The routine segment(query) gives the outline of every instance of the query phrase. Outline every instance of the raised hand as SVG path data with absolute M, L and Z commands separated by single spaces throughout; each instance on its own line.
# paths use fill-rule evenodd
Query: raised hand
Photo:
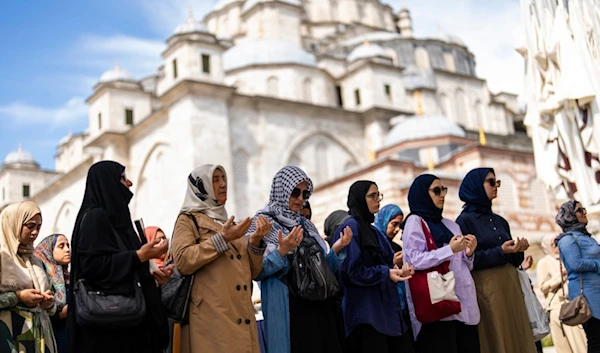
M 401 281 L 405 281 L 411 278 L 412 276 L 410 275 L 406 276 L 404 271 L 398 268 L 398 266 L 394 266 L 394 268 L 389 270 L 389 278 L 395 283 L 397 283 Z
M 39 290 L 35 289 L 23 289 L 25 290 L 20 290 L 16 292 L 17 300 L 28 307 L 35 307 L 46 298 Z
M 467 247 L 467 238 L 460 234 L 458 234 L 453 237 L 450 241 L 450 248 L 452 249 L 453 253 L 457 253 L 466 249 Z
M 284 256 L 299 245 L 303 238 L 303 234 L 304 230 L 301 226 L 297 226 L 292 229 L 288 236 L 284 237 L 282 231 L 279 231 L 278 236 L 278 244 L 279 242 L 278 250 L 282 258 Z
M 466 255 L 469 257 L 471 257 L 475 251 L 477 247 L 478 243 L 476 237 L 473 235 L 469 234 L 465 236 L 467 241 Z
M 517 252 L 522 252 L 526 251 L 529 247 L 530 245 L 527 239 L 523 238 L 519 238 L 518 241 L 518 247 Z
M 141 262 L 145 262 L 151 259 L 155 258 L 159 258 L 163 255 L 168 251 L 168 242 L 163 238 L 156 238 L 152 241 L 145 244 L 139 249 L 136 252 Z
M 272 226 L 272 222 L 269 222 L 268 219 L 262 216 L 259 216 L 256 221 L 256 230 L 250 235 L 249 240 L 251 244 L 257 247 L 260 246 L 261 241 L 271 230 Z
M 159 286 L 163 285 L 164 284 L 169 280 L 173 273 L 174 267 L 173 263 L 172 264 L 165 267 L 162 267 L 157 270 L 153 271 L 152 274 Z
M 508 254 L 515 253 L 519 251 L 519 244 L 513 239 L 512 239 L 503 243 L 502 246 L 501 245 L 504 254 Z
M 394 265 L 399 266 L 403 266 L 403 252 L 401 251 L 399 251 L 394 254 L 394 256 L 393 261 Z
M 340 236 L 338 240 L 334 243 L 332 247 L 336 254 L 339 254 L 340 251 L 348 245 L 349 245 L 352 239 L 353 233 L 350 227 L 348 226 L 343 229 L 343 230 L 340 234 Z
M 527 270 L 531 267 L 533 263 L 533 259 L 531 255 L 528 255 L 524 260 L 521 265 L 522 270 Z
M 234 218 L 232 215 L 228 220 L 223 226 L 221 233 L 226 242 L 230 242 L 240 238 L 246 234 L 251 225 L 252 220 L 249 218 L 244 219 L 243 221 L 236 225 L 233 225 Z
M 40 303 L 40 307 L 45 310 L 46 309 L 51 308 L 54 302 L 54 296 L 52 292 L 53 291 L 48 290 L 45 292 L 41 294 L 45 297 L 44 298 Z

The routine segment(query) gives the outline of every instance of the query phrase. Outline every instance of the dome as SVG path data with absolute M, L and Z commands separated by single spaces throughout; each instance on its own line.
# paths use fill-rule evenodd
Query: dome
M 451 121 L 447 117 L 440 115 L 433 115 L 429 116 L 415 116 L 405 119 L 394 126 L 386 136 L 384 146 L 390 147 L 406 141 L 437 137 L 442 136 L 449 136 L 465 137 L 466 135 L 463 129 L 459 126 Z
M 173 35 L 178 35 L 182 34 L 200 32 L 204 33 L 208 33 L 208 29 L 202 22 L 195 20 L 194 16 L 192 11 L 190 10 L 189 14 L 188 19 L 185 23 L 178 25 L 174 31 Z
M 116 62 L 114 68 L 103 73 L 99 81 L 102 82 L 107 82 L 123 80 L 130 81 L 135 81 L 135 79 L 126 71 L 121 69 L 118 63 L 119 62 Z
M 229 71 L 245 67 L 256 65 L 289 64 L 295 64 L 316 67 L 316 60 L 314 56 L 306 51 L 290 42 L 276 39 L 261 39 L 259 40 L 249 40 L 232 47 L 223 54 L 223 67 L 225 71 Z
M 242 12 L 246 12 L 253 8 L 254 6 L 259 4 L 260 3 L 268 2 L 272 2 L 276 0 L 248 0 L 244 5 L 242 9 Z M 301 6 L 300 1 L 298 0 L 277 0 L 277 1 L 285 3 L 296 6 Z
M 244 1 L 245 0 L 218 0 L 216 4 L 214 5 L 213 10 L 213 11 L 217 11 L 222 9 L 231 4 Z
M 4 164 L 24 164 L 37 165 L 31 153 L 22 149 L 21 145 L 19 145 L 18 149 L 9 153 L 4 160 Z
M 370 44 L 366 43 L 357 47 L 348 55 L 347 60 L 349 62 L 353 62 L 362 59 L 381 57 L 390 58 L 390 55 L 380 46 L 376 44 Z

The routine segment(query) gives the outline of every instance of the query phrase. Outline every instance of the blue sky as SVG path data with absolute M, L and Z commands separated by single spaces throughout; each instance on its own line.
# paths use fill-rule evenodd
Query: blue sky
M 160 53 L 164 48 L 166 40 L 178 23 L 185 22 L 190 6 L 198 19 L 213 7 L 215 0 L 66 0 L 58 1 L 33 0 L 29 1 L 0 1 L 0 112 L 0 160 L 21 143 L 45 169 L 54 169 L 54 157 L 58 141 L 70 131 L 77 133 L 87 128 L 87 108 L 84 101 L 92 92 L 93 86 L 103 72 L 113 67 L 116 61 L 126 70 L 138 78 L 151 74 L 160 63 Z M 492 91 L 506 90 L 521 94 L 522 62 L 514 50 L 519 38 L 519 0 L 390 0 L 385 2 L 397 9 L 401 6 L 407 6 L 412 12 L 416 37 L 436 36 L 445 33 L 459 36 L 476 56 L 479 76 L 487 79 Z

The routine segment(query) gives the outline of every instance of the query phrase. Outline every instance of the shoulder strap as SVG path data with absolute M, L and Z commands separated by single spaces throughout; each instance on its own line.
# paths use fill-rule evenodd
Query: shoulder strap
M 436 245 L 432 235 L 426 224 L 426 222 L 422 219 L 421 218 L 421 223 L 422 229 L 424 233 L 427 245 L 428 251 L 436 250 L 437 249 L 437 245 Z
M 190 213 L 186 212 L 183 212 L 179 214 L 182 215 L 184 215 L 191 219 L 194 224 L 195 227 L 198 232 L 199 227 L 198 223 L 195 217 L 195 216 Z M 196 238 L 196 243 L 197 245 L 200 241 L 200 238 Z
M 580 294 L 583 294 L 583 290 L 584 290 L 582 274 L 583 273 L 579 272 L 580 291 Z M 581 248 L 576 236 L 572 233 L 571 234 L 579 250 L 581 256 Z

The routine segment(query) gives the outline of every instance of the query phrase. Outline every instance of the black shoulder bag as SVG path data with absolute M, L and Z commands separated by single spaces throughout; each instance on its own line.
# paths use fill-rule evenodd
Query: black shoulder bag
M 194 276 L 194 274 L 186 275 L 181 275 L 177 269 L 175 268 L 171 277 L 166 283 L 161 286 L 161 300 L 166 312 L 168 318 L 180 323 L 185 324 L 188 322 L 188 305 L 190 301 L 190 297 Z M 199 227 L 196 218 L 192 215 L 188 213 L 180 213 L 180 215 L 185 215 L 192 220 L 197 231 Z M 168 265 L 173 264 L 174 262 L 171 250 L 167 264 Z M 200 242 L 200 238 L 196 238 L 196 245 Z
M 321 301 L 334 296 L 339 292 L 339 284 L 335 276 L 329 268 L 326 261 L 326 257 L 321 247 L 315 238 L 310 235 L 305 228 L 303 239 L 292 255 L 288 255 L 290 266 L 286 280 L 288 287 L 291 293 L 306 300 L 317 301 Z M 300 223 L 303 227 L 303 222 Z
M 97 291 L 90 289 L 84 278 L 78 279 L 74 288 L 76 323 L 83 327 L 90 328 L 120 329 L 125 328 L 132 328 L 138 326 L 141 322 L 146 313 L 146 308 L 144 296 L 136 270 L 134 270 L 133 281 L 134 295 L 107 294 L 101 291 Z M 117 232 L 113 229 L 120 250 L 125 251 L 129 251 Z M 87 212 L 83 217 L 82 222 L 83 225 Z

